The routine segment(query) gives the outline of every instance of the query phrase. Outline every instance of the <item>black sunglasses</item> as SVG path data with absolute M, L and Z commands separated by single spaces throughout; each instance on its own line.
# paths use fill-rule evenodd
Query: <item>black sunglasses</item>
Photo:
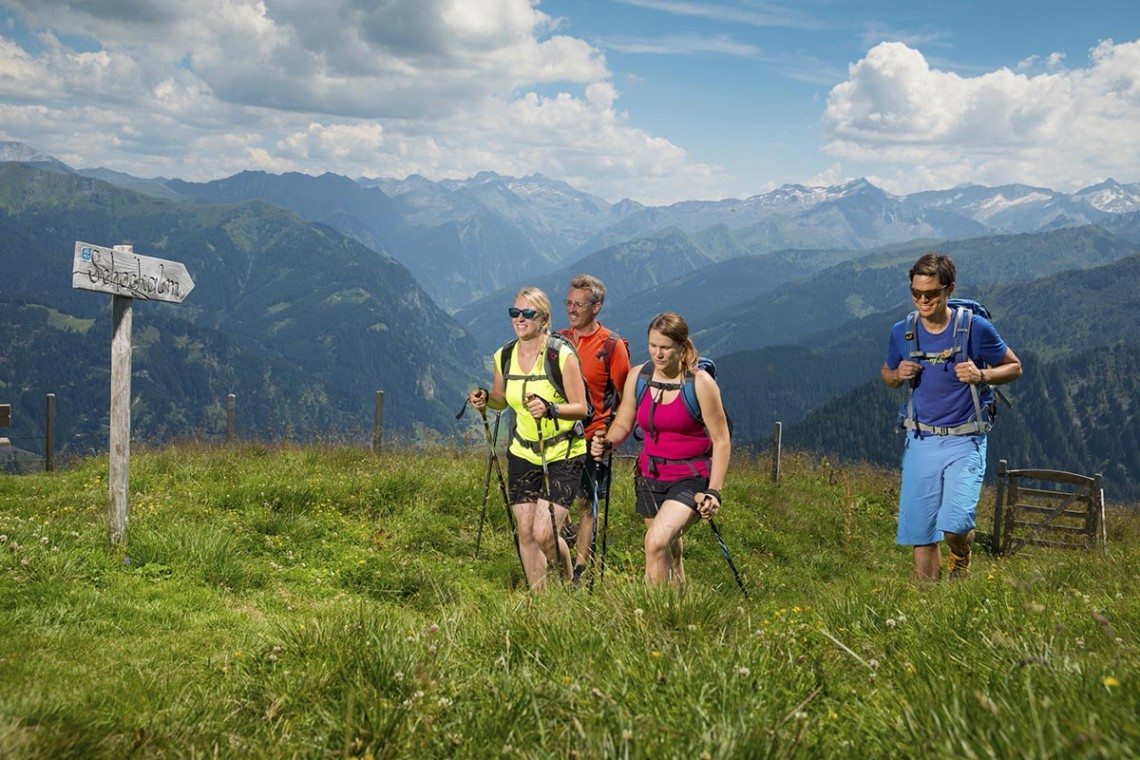
M 946 289 L 946 285 L 933 290 L 918 290 L 914 288 L 911 288 L 911 292 L 913 299 L 917 301 L 922 300 L 936 300 Z
M 540 314 L 537 310 L 532 308 L 522 309 L 515 307 L 508 307 L 508 314 L 513 320 L 521 316 L 527 320 L 533 320 Z

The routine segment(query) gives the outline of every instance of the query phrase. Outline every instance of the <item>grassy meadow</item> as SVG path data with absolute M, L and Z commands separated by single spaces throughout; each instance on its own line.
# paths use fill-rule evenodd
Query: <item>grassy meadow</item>
M 591 593 L 558 587 L 537 598 L 525 592 L 500 498 L 492 488 L 480 559 L 473 557 L 486 458 L 485 449 L 395 450 L 379 458 L 347 446 L 295 448 L 249 444 L 229 448 L 186 445 L 136 453 L 132 460 L 130 543 L 124 552 L 107 548 L 107 460 L 83 459 L 62 473 L 0 477 L 0 757 L 604 757 L 685 758 L 954 756 L 959 757 L 1125 757 L 1140 754 L 1140 594 L 1140 512 L 1110 508 L 1108 552 L 1035 549 L 1001 560 L 976 552 L 971 580 L 923 587 L 909 582 L 910 553 L 893 545 L 897 473 L 828 463 L 805 455 L 785 457 L 782 482 L 770 484 L 766 462 L 739 457 L 730 470 L 720 528 L 751 595 L 743 598 L 706 525 L 695 526 L 686 540 L 686 589 L 647 589 L 642 582 L 641 521 L 632 512 L 630 461 L 616 462 L 606 576 Z

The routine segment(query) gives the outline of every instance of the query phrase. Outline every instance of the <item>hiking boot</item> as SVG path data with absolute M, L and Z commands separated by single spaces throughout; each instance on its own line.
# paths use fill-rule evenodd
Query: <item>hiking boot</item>
M 964 556 L 955 553 L 951 551 L 949 556 L 948 571 L 949 580 L 964 580 L 968 578 L 970 573 L 970 568 L 971 552 L 968 551 Z
M 571 583 L 571 587 L 575 588 L 579 587 L 583 573 L 586 569 L 586 566 L 581 564 L 576 564 L 573 569 Z

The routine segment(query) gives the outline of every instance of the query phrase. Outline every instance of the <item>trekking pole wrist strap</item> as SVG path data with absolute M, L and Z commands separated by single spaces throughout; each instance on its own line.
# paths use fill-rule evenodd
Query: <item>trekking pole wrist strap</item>
M 711 488 L 705 488 L 703 492 L 706 496 L 714 496 L 719 505 L 722 501 L 721 494 L 719 490 Z

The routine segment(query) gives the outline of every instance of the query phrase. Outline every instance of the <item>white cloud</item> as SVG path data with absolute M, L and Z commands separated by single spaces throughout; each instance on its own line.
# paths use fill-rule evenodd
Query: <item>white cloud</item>
M 610 49 L 629 54 L 670 55 L 685 55 L 716 54 L 747 58 L 759 58 L 763 51 L 757 46 L 735 41 L 725 36 L 673 35 L 656 38 L 610 38 L 605 41 L 605 46 Z
M 1091 50 L 1088 68 L 1027 75 L 1003 68 L 970 78 L 932 68 L 921 53 L 899 42 L 878 44 L 849 69 L 848 79 L 830 90 L 823 124 L 831 139 L 825 150 L 847 161 L 887 163 L 887 172 L 878 179 L 896 193 L 969 181 L 989 184 L 1018 181 L 1070 190 L 1111 175 L 1136 176 L 1140 171 L 1140 142 L 1135 137 L 1135 125 L 1140 119 L 1140 41 L 1117 44 L 1107 39 Z M 1061 57 L 1050 56 L 1046 62 L 1056 68 Z
M 801 183 L 809 187 L 828 186 L 834 186 L 844 184 L 850 181 L 854 178 L 845 174 L 841 164 L 839 162 L 835 162 L 826 169 L 813 175 Z
M 645 201 L 673 201 L 699 193 L 715 197 L 734 181 L 721 169 L 693 162 L 684 149 L 627 122 L 602 51 L 581 39 L 557 33 L 560 21 L 540 11 L 533 0 L 394 0 L 382 3 L 329 0 L 317 6 L 306 0 L 107 0 L 96 5 L 53 0 L 4 0 L 24 34 L 0 32 L 0 138 L 26 141 L 77 166 L 103 166 L 140 175 L 209 179 L 250 168 L 364 175 L 462 177 L 487 169 L 509 174 L 548 173 L 612 199 L 627 195 Z
M 883 41 L 891 41 L 902 42 L 909 46 L 929 45 L 938 44 L 945 45 L 950 35 L 946 30 L 926 27 L 919 31 L 908 31 L 880 22 L 869 22 L 861 35 L 864 47 L 871 47 Z
M 715 21 L 741 24 L 758 27 L 783 27 L 808 29 L 817 28 L 820 24 L 809 16 L 791 7 L 784 7 L 773 4 L 746 3 L 742 4 L 721 1 L 699 2 L 695 0 L 619 0 L 626 4 L 673 15 L 705 19 Z

